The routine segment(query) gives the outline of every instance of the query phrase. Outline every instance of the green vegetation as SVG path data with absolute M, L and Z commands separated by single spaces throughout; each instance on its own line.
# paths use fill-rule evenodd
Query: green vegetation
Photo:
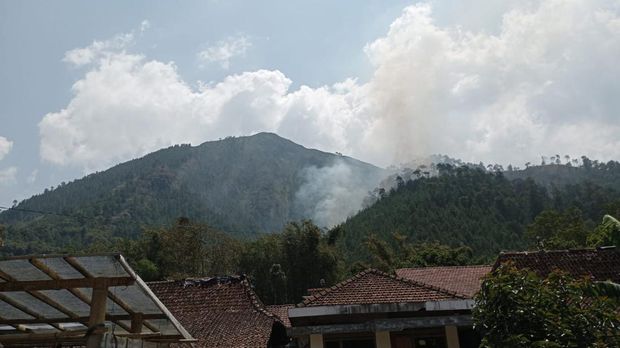
M 161 150 L 69 183 L 63 183 L 16 205 L 15 209 L 0 213 L 0 223 L 6 226 L 6 246 L 0 253 L 11 254 L 24 254 L 78 250 L 115 238 L 137 238 L 145 227 L 166 226 L 180 216 L 185 216 L 194 221 L 202 221 L 234 237 L 253 237 L 261 233 L 279 231 L 289 222 L 304 219 L 305 207 L 296 203 L 296 194 L 305 181 L 303 171 L 310 167 L 320 168 L 344 162 L 353 172 L 351 179 L 363 182 L 378 179 L 382 171 L 377 167 L 343 156 L 308 149 L 270 133 L 261 133 L 250 137 L 229 138 L 219 141 L 207 142 L 199 146 L 180 145 Z M 29 211 L 53 212 L 59 215 L 43 215 Z
M 369 262 L 371 258 L 365 244 L 370 235 L 393 248 L 398 246 L 398 240 L 391 237 L 395 231 L 412 243 L 439 243 L 454 248 L 470 248 L 477 261 L 490 260 L 502 250 L 546 249 L 579 247 L 612 243 L 612 238 L 594 237 L 599 232 L 593 231 L 604 214 L 620 214 L 620 191 L 608 186 L 603 186 L 587 181 L 555 186 L 549 189 L 538 184 L 534 178 L 517 178 L 510 181 L 503 172 L 486 170 L 479 166 L 463 166 L 457 167 L 447 164 L 436 165 L 438 175 L 429 177 L 421 176 L 417 179 L 397 182 L 394 189 L 379 196 L 376 202 L 339 226 L 342 236 L 339 242 L 348 260 Z M 614 163 L 596 168 L 569 167 L 577 171 L 603 171 L 608 180 L 620 177 L 620 167 Z M 598 243 L 593 238 L 600 238 Z
M 451 266 L 473 264 L 479 263 L 474 257 L 471 248 L 464 246 L 454 248 L 434 242 L 430 243 L 410 243 L 405 236 L 395 232 L 392 236 L 395 243 L 390 243 L 373 235 L 367 238 L 365 245 L 371 257 L 370 262 L 358 262 L 353 264 L 352 269 L 352 273 L 356 273 L 364 269 L 371 267 L 390 273 L 399 268 L 435 266 Z
M 481 347 L 508 347 L 619 347 L 620 339 L 617 334 L 620 323 L 620 315 L 617 311 L 618 302 L 606 296 L 601 296 L 600 287 L 586 279 L 576 280 L 561 273 L 552 273 L 547 278 L 542 278 L 527 270 L 519 270 L 508 264 L 500 267 L 483 281 L 482 287 L 476 298 L 477 305 L 473 312 L 476 329 L 482 333 L 483 339 Z

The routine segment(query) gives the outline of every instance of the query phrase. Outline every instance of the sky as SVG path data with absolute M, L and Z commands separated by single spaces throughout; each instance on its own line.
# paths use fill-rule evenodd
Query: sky
M 95 2 L 69 1 L 0 1 L 0 206 L 6 206 L 50 187 L 177 143 L 199 144 L 205 141 L 271 131 L 310 148 L 342 153 L 383 167 L 438 153 L 468 161 L 519 165 L 540 162 L 540 155 L 585 156 L 604 161 L 620 158 L 620 0 L 522 0 L 518 1 L 458 0 L 402 1 L 117 1 Z

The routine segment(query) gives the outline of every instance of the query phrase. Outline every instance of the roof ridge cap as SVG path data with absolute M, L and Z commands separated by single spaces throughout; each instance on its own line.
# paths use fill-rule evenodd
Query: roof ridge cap
M 254 291 L 251 286 L 247 278 L 248 277 L 243 277 L 240 283 L 243 287 L 245 292 L 249 299 L 251 304 L 258 313 L 266 316 L 278 322 L 283 325 L 285 325 L 280 318 L 268 310 L 267 311 L 266 305 L 262 302 L 258 296 Z
M 451 268 L 478 268 L 487 267 L 491 267 L 494 265 L 484 264 L 482 264 L 478 265 L 460 265 L 440 266 L 432 266 L 412 267 L 399 268 L 394 271 L 405 270 L 413 270 L 430 269 Z

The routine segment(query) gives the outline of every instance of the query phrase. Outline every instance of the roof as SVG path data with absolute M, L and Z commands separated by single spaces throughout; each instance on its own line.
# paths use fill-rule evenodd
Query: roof
M 199 279 L 191 279 L 174 281 L 154 282 L 148 283 L 153 291 L 197 340 L 196 347 L 266 347 L 271 337 L 274 324 L 282 326 L 280 320 L 273 314 L 267 310 L 257 297 L 244 276 L 230 276 Z
M 396 303 L 417 303 L 431 301 L 451 300 L 464 298 L 463 296 L 440 288 L 401 278 L 373 269 L 369 269 L 359 273 L 348 279 L 329 288 L 325 289 L 314 295 L 309 296 L 301 303 L 296 306 L 299 307 L 342 305 L 354 305 Z
M 448 266 L 408 268 L 397 269 L 395 273 L 399 277 L 405 278 L 411 280 L 424 284 L 440 288 L 445 290 L 463 295 L 468 298 L 472 298 L 480 290 L 481 282 L 481 278 L 490 272 L 493 267 L 489 265 L 474 265 L 470 266 Z
M 278 317 L 285 326 L 286 327 L 291 327 L 291 324 L 289 318 L 288 311 L 290 308 L 294 308 L 296 306 L 293 304 L 282 304 L 280 305 L 268 305 L 267 304 L 266 309 L 273 314 Z
M 510 261 L 518 268 L 526 268 L 531 270 L 544 277 L 556 268 L 575 277 L 582 277 L 587 276 L 597 281 L 603 281 L 610 280 L 620 284 L 620 250 L 614 247 L 605 247 L 594 249 L 582 249 L 528 252 L 508 252 L 500 254 L 493 268 L 496 269 L 500 264 Z
M 106 306 L 100 309 L 105 312 L 104 331 L 112 332 L 117 336 L 137 337 L 153 341 L 164 340 L 177 342 L 191 340 L 191 337 L 166 308 L 135 273 L 120 254 L 99 254 L 84 256 L 58 255 L 26 256 L 0 260 L 0 344 L 35 344 L 37 340 L 49 340 L 52 335 L 55 342 L 80 342 L 86 339 L 91 311 L 99 311 L 93 303 L 101 303 Z

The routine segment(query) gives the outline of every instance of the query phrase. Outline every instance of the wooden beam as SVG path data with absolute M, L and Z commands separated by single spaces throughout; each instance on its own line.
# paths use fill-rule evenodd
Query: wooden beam
M 84 323 L 86 326 L 88 323 L 89 317 L 67 318 L 42 318 L 26 319 L 0 319 L 0 324 L 5 325 L 31 324 L 54 323 L 71 323 L 75 322 Z M 133 316 L 129 315 L 114 315 L 106 314 L 106 321 L 118 322 L 119 321 L 131 321 Z M 155 314 L 142 314 L 143 322 L 144 320 L 159 319 L 167 319 L 166 315 L 162 313 Z M 125 329 L 129 332 L 131 327 L 127 326 L 122 328 Z
M 15 334 L 0 335 L 0 343 L 5 344 L 12 344 L 41 343 L 45 343 L 79 339 L 83 339 L 86 331 L 82 330 L 48 333 L 37 333 Z M 103 334 L 106 330 L 104 328 L 95 330 L 95 334 Z
M 85 268 L 73 257 L 67 257 L 62 258 L 86 278 L 94 278 L 93 274 L 92 274 Z M 136 313 L 131 307 L 121 299 L 111 292 L 108 292 L 108 298 L 113 301 L 132 316 Z M 147 322 L 143 324 L 153 332 L 159 332 L 158 328 Z M 131 328 L 123 324 L 124 323 L 117 322 L 118 325 L 122 327 L 127 331 L 131 331 Z M 113 256 L 118 260 L 118 255 Z
M 109 286 L 128 286 L 134 284 L 135 280 L 130 277 L 116 277 L 114 278 L 92 278 L 70 279 L 61 279 L 43 280 L 27 281 L 5 282 L 0 282 L 0 292 L 15 291 L 27 291 L 50 290 L 56 290 L 72 288 L 91 288 L 95 287 L 95 284 L 98 279 L 107 279 Z
M 35 318 L 39 318 L 39 319 L 43 318 L 43 316 L 27 307 L 15 301 L 4 294 L 0 293 L 0 300 L 1 300 L 23 312 Z M 49 323 L 51 326 L 61 331 L 65 330 L 57 324 L 51 323 Z M 18 325 L 21 324 L 25 324 L 21 322 L 16 324 Z
M 50 299 L 46 296 L 35 291 L 27 291 L 30 295 L 47 304 L 53 307 L 67 315 L 67 312 L 63 312 L 60 308 L 65 309 L 54 301 Z M 15 278 L 4 272 L 0 272 L 0 278 L 6 281 L 15 281 Z M 63 331 L 64 329 L 59 325 L 50 325 L 57 329 Z M 19 330 L 20 328 L 19 324 L 24 324 L 22 323 L 17 323 L 14 325 L 10 325 Z M 16 305 L 10 304 L 14 307 Z M 2 320 L 0 317 L 0 323 Z M 24 310 L 20 309 L 22 312 Z M 33 316 L 36 317 L 38 316 Z
M 171 313 L 166 307 L 157 297 L 152 291 L 144 282 L 133 270 L 128 264 L 122 255 L 115 256 L 128 274 L 136 280 L 136 284 L 148 297 L 152 299 L 158 308 L 164 313 L 175 328 L 185 339 L 192 340 L 193 338 Z
M 53 279 L 62 279 L 55 271 L 50 268 L 43 262 L 39 259 L 34 257 L 29 259 L 29 262 L 47 275 Z M 85 303 L 90 307 L 91 302 L 88 298 L 83 292 L 78 289 L 67 289 L 70 293 Z M 74 269 L 76 264 L 80 268 L 76 270 L 86 277 L 85 273 L 88 275 L 87 278 L 93 278 L 86 270 L 77 264 L 76 259 L 70 259 L 73 264 L 70 264 Z M 109 319 L 110 316 L 106 315 L 106 319 L 110 320 L 114 322 L 121 327 L 127 331 L 131 328 L 119 320 Z M 88 319 L 81 318 L 80 322 L 87 323 Z

